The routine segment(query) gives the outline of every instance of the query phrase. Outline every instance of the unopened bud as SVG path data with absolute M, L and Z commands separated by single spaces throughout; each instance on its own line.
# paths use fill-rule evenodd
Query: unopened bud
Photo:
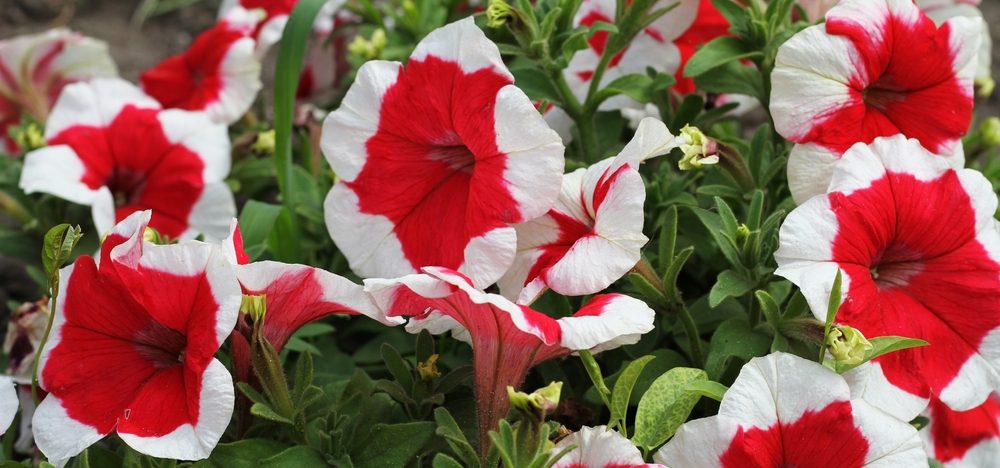
M 1000 146 L 1000 118 L 996 117 L 989 117 L 983 121 L 980 127 L 980 131 L 982 136 L 982 140 L 983 144 L 991 148 Z
M 349 52 L 364 59 L 369 60 L 378 58 L 387 45 L 387 39 L 385 31 L 381 29 L 376 29 L 373 33 L 371 39 L 366 39 L 360 35 L 355 37 L 348 47 Z
M 276 134 L 274 129 L 263 131 L 264 132 L 259 132 L 256 139 L 251 148 L 254 153 L 261 154 L 273 154 L 276 147 Z
M 243 294 L 240 306 L 240 312 L 246 314 L 252 318 L 255 323 L 263 320 L 266 314 L 267 307 L 266 294 L 256 295 L 251 295 Z
M 974 87 L 978 96 L 983 98 L 987 98 L 991 96 L 995 90 L 996 84 L 995 80 L 989 76 L 974 79 Z
M 432 354 L 426 361 L 417 363 L 417 371 L 422 380 L 432 380 L 441 376 L 441 374 L 436 365 L 436 363 L 439 358 L 439 354 Z
M 679 138 L 683 143 L 679 146 L 683 153 L 683 156 L 679 162 L 679 169 L 686 170 L 700 169 L 702 166 L 716 164 L 719 162 L 718 151 L 718 146 L 716 142 L 707 136 L 698 128 L 687 125 L 681 129 Z
M 509 18 L 511 17 L 513 8 L 503 0 L 490 0 L 486 10 L 487 26 L 491 28 L 499 28 L 506 24 Z
M 856 329 L 851 327 L 838 325 L 831 328 L 826 343 L 828 350 L 837 362 L 847 365 L 855 365 L 860 364 L 864 361 L 866 353 L 875 348 L 864 336 L 861 332 Z
M 745 224 L 740 224 L 737 228 L 736 232 L 737 236 L 741 239 L 745 239 L 746 238 L 750 235 L 751 231 L 747 225 Z
M 46 143 L 41 126 L 36 121 L 28 121 L 19 127 L 13 128 L 11 131 L 14 142 L 24 151 L 29 151 L 44 147 Z
M 552 382 L 547 386 L 537 390 L 530 394 L 516 391 L 510 386 L 507 387 L 508 394 L 511 406 L 517 409 L 540 415 L 544 419 L 545 415 L 549 414 L 555 411 L 559 403 L 561 392 L 562 382 Z

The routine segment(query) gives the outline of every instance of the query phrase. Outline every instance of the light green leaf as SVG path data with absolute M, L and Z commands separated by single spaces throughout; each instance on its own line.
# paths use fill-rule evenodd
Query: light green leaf
M 696 393 L 686 390 L 692 382 L 707 380 L 707 374 L 702 369 L 682 368 L 674 368 L 659 377 L 643 396 L 638 405 L 635 424 L 635 435 L 631 438 L 634 443 L 649 450 L 658 447 L 673 435 L 678 427 L 686 420 L 700 396 Z
M 611 414 L 609 424 L 613 426 L 620 421 L 624 422 L 627 412 L 633 388 L 636 382 L 648 363 L 656 357 L 648 354 L 631 362 L 619 375 L 614 385 L 611 395 Z M 624 427 L 623 423 L 620 427 Z
M 713 286 L 709 294 L 709 306 L 714 308 L 727 298 L 732 297 L 738 298 L 752 290 L 755 285 L 752 281 L 734 270 L 729 269 L 722 272 L 718 275 L 716 283 Z

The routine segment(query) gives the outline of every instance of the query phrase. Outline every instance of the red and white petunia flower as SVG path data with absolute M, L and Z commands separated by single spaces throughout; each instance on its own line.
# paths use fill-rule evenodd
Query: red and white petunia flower
M 108 232 L 115 223 L 135 212 L 147 209 L 154 209 L 150 226 L 169 238 L 190 238 L 200 233 L 215 239 L 222 239 L 228 234 L 229 222 L 236 213 L 232 194 L 224 182 L 230 167 L 230 144 L 226 126 L 212 122 L 206 114 L 179 110 L 162 110 L 158 103 L 131 84 L 119 79 L 100 79 L 67 86 L 50 115 L 45 131 L 46 147 L 31 152 L 26 157 L 19 185 L 28 193 L 43 192 L 77 203 L 92 206 L 94 221 L 99 233 Z
M 365 281 L 365 288 L 379 308 L 389 317 L 410 316 L 406 330 L 415 333 L 425 329 L 436 334 L 452 331 L 452 335 L 471 344 L 474 356 L 474 386 L 476 394 L 481 446 L 488 446 L 488 434 L 506 414 L 509 406 L 506 387 L 518 387 L 532 367 L 546 360 L 563 357 L 580 350 L 599 351 L 637 342 L 640 336 L 653 328 L 654 313 L 644 302 L 624 295 L 610 294 L 596 296 L 573 316 L 555 319 L 522 305 L 518 305 L 499 295 L 486 293 L 476 288 L 468 277 L 456 271 L 438 267 L 424 267 L 423 274 L 411 275 L 396 279 L 370 279 Z
M 697 14 L 699 0 L 662 0 L 653 5 L 653 9 L 675 6 L 634 38 L 627 48 L 611 59 L 601 79 L 600 86 L 604 86 L 625 75 L 636 73 L 644 75 L 649 67 L 666 74 L 673 74 L 680 68 L 681 56 L 678 48 L 673 42 L 692 25 Z M 588 39 L 588 48 L 575 52 L 563 74 L 576 97 L 581 100 L 586 98 L 594 75 L 609 40 L 609 33 L 599 30 Z M 574 19 L 574 25 L 589 27 L 598 22 L 614 24 L 616 0 L 584 0 Z M 616 96 L 601 103 L 600 110 L 610 110 L 641 106 L 628 96 Z
M 19 148 L 9 137 L 9 127 L 20 124 L 23 113 L 40 122 L 44 122 L 64 86 L 70 83 L 101 77 L 112 77 L 117 75 L 117 70 L 104 42 L 86 37 L 65 29 L 53 29 L 43 33 L 16 37 L 0 41 L 0 154 L 16 154 Z
M 251 35 L 259 19 L 255 14 L 237 6 L 212 28 L 200 34 L 184 53 L 166 59 L 140 75 L 140 84 L 145 92 L 160 102 L 164 107 L 205 112 L 214 122 L 231 124 L 243 116 L 253 103 L 261 87 L 261 63 L 254 54 L 255 42 Z
M 235 325 L 242 295 L 233 270 L 217 247 L 191 240 L 171 245 L 152 245 L 142 240 L 151 212 L 145 211 L 131 215 L 115 227 L 102 244 L 100 264 L 87 255 L 61 270 L 60 289 L 50 338 L 43 348 L 39 365 L 39 382 L 49 394 L 34 412 L 33 429 L 37 446 L 51 461 L 67 460 L 113 431 L 136 451 L 156 457 L 190 460 L 207 458 L 229 423 L 234 405 L 234 387 L 228 370 L 213 356 Z
M 921 431 L 929 455 L 941 462 L 947 468 L 977 468 L 994 466 L 1000 458 L 1000 398 L 995 393 L 983 405 L 964 412 L 956 412 L 937 400 L 932 400 L 929 409 L 930 424 Z
M 564 176 L 560 195 L 556 205 L 543 216 L 515 226 L 517 233 L 517 254 L 513 264 L 499 282 L 502 294 L 522 304 L 529 304 L 548 288 L 564 295 L 581 295 L 599 293 L 631 270 L 640 259 L 640 249 L 649 240 L 643 233 L 645 186 L 638 170 L 640 161 L 669 152 L 680 143 L 659 119 L 645 118 L 640 124 L 632 140 L 616 157 L 606 159 L 587 168 L 581 168 Z
M 694 80 L 683 75 L 683 68 L 694 54 L 699 47 L 719 37 L 726 36 L 730 27 L 728 20 L 714 7 L 711 0 L 699 0 L 696 15 L 690 26 L 674 42 L 678 49 L 680 56 L 680 65 L 675 73 L 676 83 L 672 89 L 682 95 L 690 94 L 696 91 Z
M 221 21 L 229 17 L 235 9 L 241 8 L 251 12 L 258 11 L 263 12 L 263 19 L 256 26 L 252 33 L 252 37 L 257 40 L 256 53 L 258 57 L 263 57 L 272 46 L 280 41 L 289 16 L 297 5 L 298 0 L 223 0 L 220 6 L 218 16 Z M 321 8 L 314 22 L 314 31 L 321 34 L 329 33 L 333 26 L 333 18 L 337 11 L 344 4 L 345 0 L 328 0 Z
M 321 149 L 340 180 L 330 191 L 325 202 L 326 220 L 331 237 L 346 257 L 355 273 L 363 277 L 393 277 L 415 272 L 421 266 L 443 266 L 464 272 L 481 288 L 495 282 L 511 264 L 517 247 L 513 225 L 543 215 L 557 199 L 562 175 L 564 149 L 558 135 L 548 127 L 525 94 L 512 84 L 514 79 L 501 60 L 497 46 L 488 40 L 470 17 L 435 30 L 419 43 L 405 67 L 398 62 L 370 61 L 361 67 L 340 108 L 327 117 L 322 132 Z
M 983 18 L 983 13 L 979 8 L 980 0 L 916 0 L 916 5 L 922 9 L 936 24 L 940 25 L 954 17 Z M 992 45 L 993 41 L 988 27 L 983 27 L 979 51 L 977 55 L 975 76 L 976 80 L 990 78 L 992 74 Z
M 869 143 L 877 137 L 900 134 L 919 140 L 926 149 L 944 157 L 955 167 L 962 167 L 964 159 L 960 138 L 970 125 L 973 103 L 973 80 L 983 21 L 975 18 L 958 17 L 948 20 L 939 28 L 909 0 L 843 0 L 826 14 L 826 23 L 809 27 L 795 35 L 779 48 L 772 78 L 771 110 L 777 132 L 796 144 L 788 161 L 788 179 L 793 198 L 799 203 L 826 191 L 833 165 L 847 149 L 857 142 Z
M 836 322 L 857 328 L 867 337 L 892 335 L 918 338 L 930 342 L 929 346 L 899 351 L 876 359 L 866 380 L 880 389 L 885 410 L 895 415 L 918 413 L 932 394 L 954 409 L 965 410 L 982 404 L 990 393 L 1000 388 L 1000 237 L 993 218 L 998 202 L 990 183 L 978 171 L 952 169 L 947 162 L 922 148 L 919 142 L 900 135 L 876 139 L 871 145 L 859 144 L 852 147 L 836 165 L 827 195 L 814 197 L 790 213 L 780 230 L 780 246 L 774 256 L 779 267 L 776 272 L 799 286 L 817 318 L 823 319 L 837 270 L 843 273 L 843 302 Z
M 883 412 L 862 400 L 852 400 L 850 388 L 842 376 L 816 363 L 785 352 L 749 360 L 726 393 L 716 416 L 690 421 L 681 426 L 671 440 L 654 455 L 654 460 L 674 468 L 749 467 L 772 467 L 793 466 L 798 468 L 845 467 L 927 467 L 927 460 L 920 438 L 914 427 Z
M 637 447 L 619 433 L 604 426 L 590 427 L 584 426 L 578 431 L 560 440 L 550 452 L 554 454 L 572 446 L 576 447 L 557 461 L 551 468 L 664 468 L 663 465 L 645 463 L 642 454 Z

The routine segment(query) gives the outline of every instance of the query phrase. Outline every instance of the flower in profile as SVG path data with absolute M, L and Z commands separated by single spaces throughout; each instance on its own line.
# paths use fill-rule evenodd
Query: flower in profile
M 625 49 L 611 58 L 600 80 L 600 86 L 605 86 L 616 79 L 633 73 L 646 74 L 646 69 L 650 67 L 663 73 L 672 74 L 678 70 L 681 62 L 681 55 L 674 41 L 694 22 L 698 8 L 698 0 L 660 0 L 650 7 L 654 10 L 675 5 L 672 9 L 648 26 L 645 30 L 634 37 Z M 605 31 L 599 31 L 590 36 L 587 48 L 576 52 L 563 73 L 577 99 L 585 99 L 599 64 L 609 42 L 609 34 Z M 599 22 L 615 24 L 616 0 L 583 0 L 574 20 L 576 26 L 592 27 Z M 600 110 L 610 110 L 641 106 L 627 96 L 615 96 L 601 103 Z
M 415 272 L 421 266 L 442 266 L 464 272 L 481 288 L 495 282 L 511 264 L 517 247 L 513 225 L 545 214 L 557 198 L 562 177 L 563 149 L 559 136 L 547 126 L 526 95 L 512 84 L 513 78 L 502 61 L 497 46 L 488 40 L 470 17 L 437 29 L 426 37 L 417 46 L 405 67 L 398 62 L 370 61 L 362 65 L 339 110 L 329 114 L 323 126 L 321 148 L 340 181 L 330 191 L 325 202 L 326 220 L 331 237 L 346 257 L 355 273 L 364 277 L 393 277 Z
M 380 309 L 389 317 L 410 316 L 406 329 L 413 333 L 423 330 L 438 334 L 451 331 L 453 336 L 473 345 L 474 389 L 476 393 L 480 446 L 484 451 L 488 446 L 488 434 L 506 414 L 509 406 L 507 386 L 518 388 L 532 367 L 544 361 L 566 356 L 575 351 L 588 350 L 595 352 L 637 342 L 640 336 L 653 328 L 654 313 L 644 302 L 619 294 L 597 295 L 572 316 L 556 319 L 522 305 L 518 305 L 501 296 L 476 289 L 471 280 L 461 273 L 446 268 L 425 267 L 422 274 L 410 275 L 395 279 L 365 279 L 365 288 Z
M 71 83 L 101 77 L 112 77 L 117 75 L 117 69 L 108 52 L 104 42 L 89 38 L 65 29 L 53 29 L 43 33 L 0 40 L 0 154 L 16 154 L 20 149 L 9 137 L 9 129 L 19 124 L 23 114 L 43 123 L 65 85 Z
M 95 224 L 101 234 L 108 232 L 114 224 L 135 212 L 150 209 L 154 210 L 150 226 L 169 238 L 191 238 L 200 233 L 219 240 L 228 234 L 229 221 L 236 212 L 232 194 L 224 182 L 230 166 L 230 145 L 226 125 L 212 122 L 206 114 L 177 110 L 162 110 L 158 103 L 127 82 L 117 79 L 99 79 L 67 86 L 53 110 L 45 130 L 47 146 L 29 153 L 26 158 L 19 186 L 28 193 L 43 192 L 80 204 L 91 205 Z
M 972 468 L 993 466 L 1000 457 L 1000 398 L 994 393 L 984 404 L 969 410 L 960 412 L 952 410 L 946 405 L 935 399 L 931 400 L 929 410 L 930 424 L 920 432 L 924 437 L 928 454 L 939 461 L 947 468 Z
M 289 17 L 299 0 L 223 0 L 220 6 L 218 16 L 221 22 L 229 17 L 235 9 L 241 8 L 251 12 L 262 12 L 263 18 L 256 26 L 252 33 L 252 37 L 257 41 L 256 53 L 260 58 L 266 54 L 270 47 L 280 41 Z M 339 8 L 344 4 L 344 0 L 328 0 L 321 8 L 314 22 L 313 30 L 319 34 L 328 34 L 333 28 L 333 18 Z
M 557 468 L 664 468 L 661 464 L 646 464 L 639 449 L 619 433 L 604 426 L 590 427 L 584 426 L 578 431 L 560 440 L 550 452 L 554 454 L 572 446 L 576 447 L 557 461 L 552 467 Z
M 791 212 L 780 229 L 776 273 L 798 285 L 817 318 L 824 319 L 836 271 L 843 273 L 843 302 L 835 321 L 856 328 L 867 337 L 894 335 L 926 340 L 929 346 L 904 350 L 874 359 L 867 385 L 882 388 L 886 411 L 892 414 L 917 414 L 932 395 L 958 411 L 981 405 L 992 392 L 1000 388 L 1000 256 L 1000 235 L 993 219 L 998 200 L 986 178 L 974 170 L 957 170 L 922 147 L 919 142 L 899 135 L 853 146 L 836 165 L 827 195 L 814 197 Z
M 669 152 L 680 143 L 659 120 L 648 118 L 642 121 L 632 140 L 617 156 L 603 160 L 587 168 L 581 168 L 564 176 L 557 204 L 543 216 L 515 226 L 517 233 L 517 253 L 513 264 L 499 282 L 502 294 L 522 304 L 529 304 L 548 288 L 565 295 L 581 295 L 599 293 L 631 270 L 640 259 L 640 250 L 648 240 L 643 233 L 645 186 L 638 172 L 639 163 L 643 160 Z
M 752 467 L 773 467 L 792 466 L 800 468 L 853 467 L 927 466 L 921 441 L 914 427 L 885 413 L 863 401 L 851 399 L 851 390 L 843 377 L 821 365 L 787 353 L 775 353 L 767 356 L 754 358 L 745 365 L 725 395 L 716 416 L 689 421 L 680 427 L 672 439 L 654 455 L 654 460 L 673 468 Z
M 789 158 L 788 167 L 789 186 L 796 202 L 802 203 L 812 196 L 825 193 L 835 162 L 856 142 L 869 143 L 877 137 L 901 134 L 918 140 L 927 150 L 946 158 L 954 167 L 962 167 L 964 158 L 960 138 L 966 132 L 972 118 L 974 74 L 983 21 L 976 18 L 956 17 L 948 20 L 939 28 L 909 0 L 843 0 L 826 14 L 826 23 L 805 28 L 779 47 L 772 79 L 773 85 L 770 107 L 776 131 L 796 144 Z
M 213 27 L 200 34 L 185 52 L 167 59 L 140 75 L 140 83 L 144 91 L 157 100 L 166 108 L 175 108 L 194 111 L 204 111 L 214 122 L 230 124 L 238 120 L 252 105 L 262 85 L 260 80 L 261 64 L 254 54 L 255 41 L 250 37 L 258 21 L 257 16 L 238 6 Z
M 170 245 L 147 244 L 141 239 L 151 214 L 148 210 L 133 214 L 117 225 L 102 243 L 100 265 L 90 256 L 81 257 L 60 271 L 59 294 L 49 341 L 44 345 L 39 364 L 39 384 L 49 393 L 34 412 L 33 429 L 38 448 L 53 462 L 71 458 L 106 435 L 116 432 L 125 443 L 139 452 L 156 457 L 190 460 L 207 458 L 228 425 L 234 406 L 234 392 L 231 375 L 213 356 L 235 325 L 241 296 L 235 274 L 218 247 L 192 240 Z

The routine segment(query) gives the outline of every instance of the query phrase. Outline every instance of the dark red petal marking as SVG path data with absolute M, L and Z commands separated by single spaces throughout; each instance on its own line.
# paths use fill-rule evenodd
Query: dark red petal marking
M 177 238 L 188 229 L 187 220 L 204 187 L 203 177 L 204 163 L 199 155 L 182 145 L 169 142 L 157 117 L 159 111 L 126 106 L 106 129 L 81 125 L 70 127 L 51 139 L 50 145 L 64 144 L 70 146 L 84 163 L 85 171 L 81 181 L 93 189 L 106 185 L 115 196 L 117 222 L 138 210 L 153 209 L 153 214 L 150 226 L 167 236 Z
M 939 400 L 933 398 L 930 403 L 931 433 L 935 458 L 940 461 L 946 463 L 950 461 L 962 459 L 969 449 L 987 440 L 1000 438 L 1000 398 L 993 394 L 983 405 L 964 412 L 953 411 Z
M 201 110 L 218 100 L 225 84 L 221 65 L 232 44 L 244 37 L 243 33 L 233 30 L 224 21 L 201 34 L 184 53 L 168 58 L 153 68 L 143 73 L 140 77 L 143 90 L 156 99 L 166 108 L 177 108 L 189 110 Z
M 358 314 L 355 310 L 341 304 L 324 300 L 322 287 L 316 279 L 312 270 L 302 269 L 303 270 L 283 274 L 274 279 L 264 290 L 250 290 L 244 287 L 243 292 L 248 295 L 257 295 L 266 294 L 267 309 L 263 332 L 276 350 L 280 351 L 291 335 L 305 324 L 336 313 L 347 314 Z
M 215 335 L 215 314 L 218 307 L 204 273 L 189 278 L 143 268 L 132 270 L 121 265 L 103 266 L 99 273 L 91 257 L 83 257 L 77 261 L 64 298 L 65 322 L 59 333 L 59 343 L 53 348 L 43 371 L 43 377 L 48 391 L 60 399 L 70 417 L 103 433 L 109 433 L 117 427 L 124 432 L 147 436 L 163 436 L 185 423 L 197 424 L 200 408 L 201 376 L 219 345 Z
M 768 428 L 740 428 L 727 449 L 720 458 L 721 465 L 726 468 L 776 468 L 785 467 L 808 468 L 823 468 L 833 466 L 848 468 L 863 466 L 869 445 L 865 437 L 855 425 L 850 402 L 844 401 L 833 403 L 818 411 L 807 411 L 794 422 L 779 422 Z
M 923 182 L 907 174 L 890 173 L 867 188 L 845 195 L 838 193 L 829 195 L 831 208 L 837 215 L 839 230 L 832 247 L 833 257 L 850 278 L 850 289 L 838 316 L 839 322 L 858 328 L 867 336 L 899 335 L 927 340 L 930 346 L 897 352 L 880 359 L 884 371 L 890 382 L 914 394 L 926 397 L 929 389 L 935 396 L 952 381 L 963 365 L 978 349 L 985 335 L 1000 325 L 1000 267 L 975 238 L 975 215 L 969 198 L 953 170 L 933 181 Z
M 864 27 L 844 17 L 836 16 L 827 19 L 826 28 L 828 34 L 847 37 L 859 52 L 855 65 L 858 71 L 851 79 L 849 101 L 819 122 L 798 143 L 814 142 L 841 154 L 856 142 L 869 143 L 879 136 L 888 136 L 900 133 L 919 140 L 923 146 L 934 152 L 943 152 L 946 144 L 960 137 L 967 129 L 972 117 L 973 99 L 963 89 L 955 75 L 954 64 L 957 56 L 950 43 L 950 28 L 947 23 L 939 29 L 923 13 L 917 24 L 909 24 L 889 14 L 880 28 L 885 36 L 882 42 L 874 41 Z M 927 109 L 936 109 L 932 116 L 927 114 Z
M 410 61 L 384 96 L 378 131 L 366 142 L 367 160 L 357 179 L 347 184 L 358 195 L 360 212 L 381 215 L 391 220 L 405 256 L 414 267 L 443 266 L 456 269 L 463 264 L 465 247 L 471 239 L 520 219 L 517 202 L 513 199 L 504 176 L 507 156 L 498 150 L 495 138 L 494 106 L 497 92 L 511 81 L 506 77 L 486 68 L 467 75 L 456 63 L 429 56 L 424 61 Z

